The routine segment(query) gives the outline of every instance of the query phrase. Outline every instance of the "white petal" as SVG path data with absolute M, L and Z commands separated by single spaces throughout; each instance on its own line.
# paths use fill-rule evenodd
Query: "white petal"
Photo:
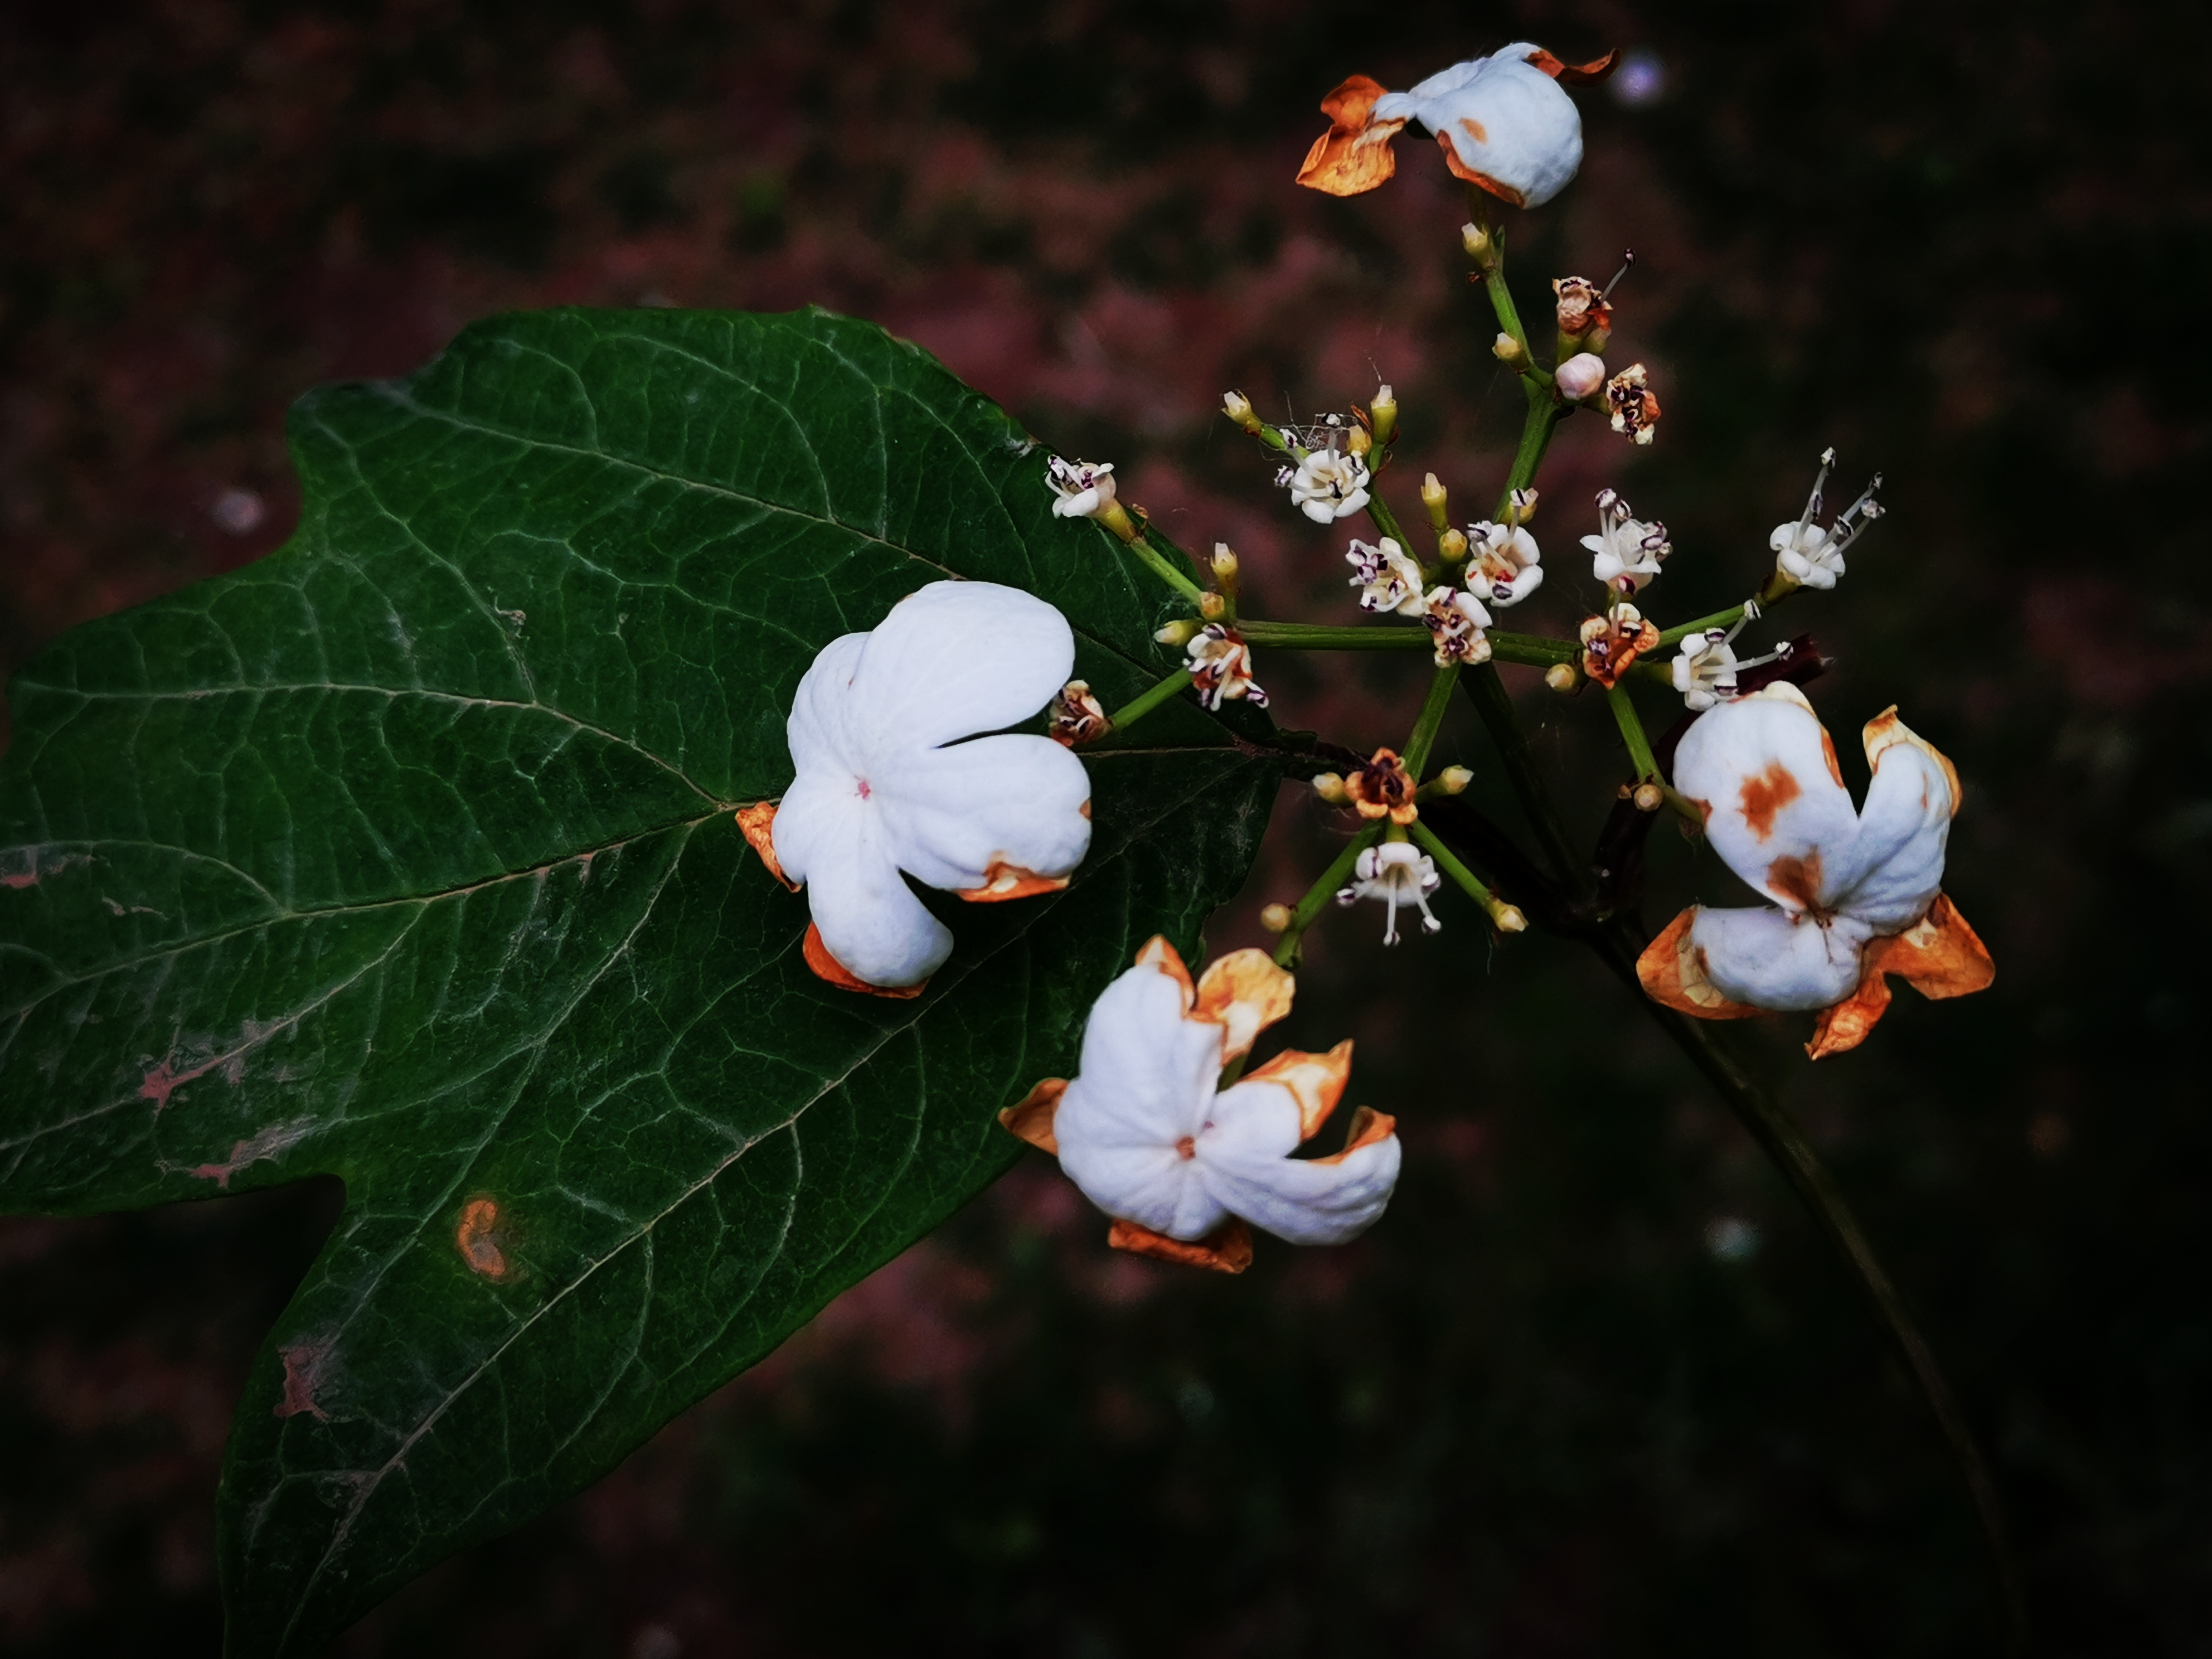
M 1015 588 L 986 582 L 941 581 L 927 585 L 901 600 L 869 636 L 851 680 L 848 730 L 866 734 L 869 752 L 852 757 L 865 766 L 901 749 L 933 746 L 1011 726 L 1035 715 L 1057 693 L 1073 671 L 1073 633 L 1062 615 L 1047 602 Z
M 1092 1202 L 1109 1213 L 1181 1238 L 1199 1238 L 1219 1224 L 1224 1213 L 1197 1179 L 1195 1161 L 1179 1153 L 1177 1142 L 1199 1134 L 1213 1097 L 1221 1060 L 1223 1029 L 1218 1024 L 1185 1018 L 1182 985 L 1158 967 L 1140 963 L 1114 981 L 1094 1005 L 1085 1029 L 1078 1074 L 1062 1097 L 1053 1121 L 1063 1170 Z
M 833 641 L 818 653 L 799 684 L 787 726 L 787 742 L 795 770 L 802 775 L 821 769 L 852 770 L 853 738 L 845 724 L 851 707 L 849 687 L 870 635 L 854 632 Z
M 1949 780 L 1929 755 L 1908 744 L 1896 744 L 1880 752 L 1849 860 L 1832 873 L 1838 906 L 1880 933 L 1897 932 L 1917 921 L 1941 889 L 1948 835 L 1954 808 Z
M 1463 165 L 1520 192 L 1525 206 L 1538 207 L 1558 194 L 1575 176 L 1583 153 L 1579 114 L 1572 100 L 1551 76 L 1525 61 L 1528 46 L 1508 47 L 1487 60 L 1481 71 L 1455 88 L 1427 98 L 1419 108 L 1419 118 L 1431 131 L 1445 135 Z
M 1301 1115 L 1295 1098 L 1278 1084 L 1252 1080 L 1237 1085 L 1217 1097 L 1206 1130 L 1197 1140 L 1197 1161 L 1206 1188 L 1228 1211 L 1291 1243 L 1312 1246 L 1346 1243 L 1373 1224 L 1388 1203 L 1399 1173 L 1401 1149 L 1395 1134 L 1327 1164 L 1290 1158 L 1300 1138 Z
M 1066 875 L 1080 863 L 1089 846 L 1091 823 L 1082 810 L 1091 794 L 1086 769 L 1071 750 L 1044 737 L 1001 733 L 938 749 L 921 750 L 885 761 L 870 775 L 875 799 L 884 809 L 888 845 L 897 864 L 927 884 L 947 890 L 981 886 L 994 863 L 1005 863 L 1049 878 Z
M 1792 909 L 1828 902 L 1833 890 L 1828 866 L 1846 861 L 1858 830 L 1849 793 L 1832 770 L 1832 754 L 1817 717 L 1796 690 L 1785 683 L 1722 705 L 1697 719 L 1681 741 L 1674 769 L 1676 789 L 1705 809 L 1707 837 L 1716 851 L 1741 878 Z
M 900 875 L 890 852 L 882 813 L 853 790 L 849 776 L 817 771 L 798 779 L 779 806 L 772 831 L 777 859 L 787 878 L 803 883 L 815 925 L 830 952 L 854 975 L 873 985 L 899 987 L 920 983 L 944 963 L 952 949 L 953 936 L 921 903 Z
M 1713 986 L 1734 1001 L 1757 1007 L 1786 1011 L 1824 1008 L 1849 997 L 1859 981 L 1861 951 L 1870 933 L 1850 917 L 1838 917 L 1829 926 L 1771 907 L 1751 908 L 1698 908 L 1689 935 Z

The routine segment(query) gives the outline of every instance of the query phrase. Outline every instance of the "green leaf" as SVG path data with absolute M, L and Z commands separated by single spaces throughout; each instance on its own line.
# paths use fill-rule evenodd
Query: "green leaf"
M 1053 600 L 1078 627 L 1079 668 L 1112 707 L 1174 666 L 1149 637 L 1165 606 L 1095 525 L 1052 517 L 1041 451 L 920 350 L 850 319 L 664 312 L 530 313 L 479 325 L 410 380 L 326 388 L 301 401 L 291 425 L 305 507 L 294 542 L 260 564 L 70 634 L 15 683 L 14 740 L 0 782 L 0 1207 L 65 1212 L 161 1203 L 329 1173 L 345 1182 L 343 1218 L 254 1364 L 234 1425 L 219 1502 L 232 1652 L 310 1652 L 406 1577 L 574 1492 L 965 1201 L 1018 1156 L 994 1115 L 1041 1076 L 1069 1071 L 1087 1003 L 1155 931 L 1194 952 L 1203 917 L 1243 877 L 1279 781 L 1274 758 L 1182 701 L 1135 734 L 1150 747 L 1093 755 L 1094 851 L 1062 896 L 945 910 L 959 946 L 921 1000 L 893 1002 L 827 988 L 800 961 L 807 911 L 750 854 L 730 811 L 788 784 L 783 721 L 796 681 L 819 647 L 946 574 L 1021 585 Z

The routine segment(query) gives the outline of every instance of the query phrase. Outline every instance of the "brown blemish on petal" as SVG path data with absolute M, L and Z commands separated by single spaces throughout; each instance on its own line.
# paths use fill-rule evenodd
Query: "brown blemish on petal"
M 1540 48 L 1526 55 L 1525 61 L 1560 82 L 1570 85 L 1595 83 L 1607 78 L 1617 64 L 1620 52 L 1616 48 L 1598 59 L 1577 65 L 1569 65 L 1548 51 Z
M 999 1121 L 1007 1131 L 1030 1145 L 1056 1157 L 1059 1152 L 1054 1127 L 1057 1107 L 1069 1084 L 1066 1079 L 1048 1077 L 1036 1084 L 1020 1103 L 999 1113 Z
M 807 966 L 823 981 L 843 989 L 894 999 L 908 999 L 920 996 L 927 986 L 927 981 L 909 987 L 887 987 L 874 985 L 854 975 L 835 957 L 821 938 L 817 926 L 810 921 L 803 943 L 802 954 Z
M 325 1380 L 336 1345 L 335 1333 L 281 1346 L 278 1352 L 284 1370 L 283 1398 L 272 1412 L 280 1419 L 304 1413 L 323 1421 L 329 1421 L 328 1413 L 315 1402 L 315 1391 Z
M 1480 122 L 1470 117 L 1462 117 L 1457 125 L 1478 144 L 1487 144 L 1486 129 Z
M 1395 163 L 1390 141 L 1405 125 L 1405 118 L 1377 122 L 1372 118 L 1372 107 L 1386 89 L 1370 77 L 1357 74 L 1344 81 L 1322 101 L 1321 110 L 1331 118 L 1331 129 L 1313 143 L 1295 179 L 1297 184 L 1339 197 L 1363 193 L 1378 186 L 1395 175 Z
M 776 802 L 763 801 L 736 811 L 735 820 L 748 844 L 752 848 L 772 876 L 791 891 L 799 890 L 799 884 L 790 880 L 782 871 L 774 848 L 772 830 L 777 810 Z
M 1395 1117 L 1377 1112 L 1372 1108 L 1363 1106 L 1356 1110 L 1349 1124 L 1346 1146 L 1339 1152 L 1311 1161 L 1324 1165 L 1340 1164 L 1358 1151 L 1389 1139 L 1395 1133 Z
M 1817 848 L 1802 859 L 1786 854 L 1771 861 L 1765 878 L 1768 891 L 1816 915 L 1823 914 L 1819 897 L 1823 874 L 1822 855 Z
M 1525 196 L 1522 191 L 1467 166 L 1461 159 L 1453 146 L 1449 131 L 1437 132 L 1435 137 L 1442 150 L 1448 168 L 1454 176 L 1517 207 L 1525 206 Z
M 1832 780 L 1839 787 L 1844 787 L 1844 780 L 1840 769 L 1838 756 L 1829 732 L 1824 726 L 1819 729 L 1825 763 Z
M 1714 1019 L 1751 1018 L 1763 1011 L 1727 999 L 1710 981 L 1703 950 L 1692 944 L 1690 933 L 1700 908 L 1693 905 L 1684 909 L 1641 954 L 1637 964 L 1638 980 L 1648 995 L 1664 1006 L 1695 1018 Z
M 1065 890 L 1070 883 L 1068 876 L 1044 877 L 1025 868 L 1001 860 L 994 860 L 986 871 L 983 884 L 973 889 L 956 890 L 957 896 L 970 902 L 994 902 Z
M 1241 1219 L 1233 1219 L 1198 1242 L 1177 1240 L 1132 1222 L 1117 1218 L 1110 1227 L 1108 1243 L 1111 1247 L 1141 1255 L 1232 1274 L 1244 1272 L 1253 1258 L 1249 1230 Z
M 1301 1115 L 1301 1141 L 1314 1136 L 1334 1109 L 1348 1081 L 1353 1044 L 1352 1039 L 1345 1039 L 1323 1055 L 1286 1049 L 1248 1075 L 1244 1081 L 1273 1083 L 1287 1090 L 1297 1103 Z
M 488 1197 L 472 1198 L 465 1206 L 455 1234 L 457 1249 L 472 1272 L 495 1280 L 505 1277 L 509 1270 L 504 1252 L 493 1234 L 501 1218 L 497 1202 Z
M 1984 945 L 1945 895 L 1939 894 L 1921 921 L 1899 935 L 1869 941 L 1863 954 L 1861 979 L 1851 996 L 1821 1012 L 1807 1052 L 1813 1060 L 1848 1050 L 1863 1042 L 1886 1012 L 1892 997 L 1885 976 L 1894 974 L 1934 1000 L 1979 992 L 1994 981 L 1994 963 Z
M 1208 966 L 1199 981 L 1188 1008 L 1187 1018 L 1218 1024 L 1224 1027 L 1224 1065 L 1248 1053 L 1260 1031 L 1289 1014 L 1295 993 L 1295 978 L 1263 951 L 1248 947 L 1221 957 Z
M 1747 823 L 1755 836 L 1763 841 L 1771 836 L 1777 815 L 1781 810 L 1802 794 L 1802 788 L 1792 772 L 1778 759 L 1771 762 L 1764 774 L 1745 779 L 1741 786 L 1739 809 Z

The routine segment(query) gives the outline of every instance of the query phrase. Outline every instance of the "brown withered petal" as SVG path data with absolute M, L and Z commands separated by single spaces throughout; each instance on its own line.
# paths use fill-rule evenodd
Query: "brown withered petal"
M 1820 1012 L 1813 1040 L 1806 1045 L 1808 1054 L 1815 1060 L 1856 1047 L 1866 1038 L 1886 1012 L 1892 996 L 1885 976 L 1894 974 L 1933 1000 L 1976 993 L 1993 982 L 1995 965 L 1985 946 L 1946 895 L 1939 894 L 1921 921 L 1901 934 L 1873 939 L 1863 949 L 1860 983 L 1850 997 Z
M 1588 618 L 1583 625 L 1583 670 L 1589 678 L 1609 690 L 1643 653 L 1658 648 L 1661 631 L 1651 622 L 1640 618 L 1632 623 L 1610 617 Z
M 1386 747 L 1376 750 L 1369 761 L 1345 780 L 1345 793 L 1362 817 L 1374 820 L 1387 816 L 1396 824 L 1410 823 L 1419 816 L 1414 797 L 1418 787 L 1395 751 Z
M 783 872 L 774 848 L 772 830 L 778 807 L 775 802 L 763 801 L 737 810 L 734 817 L 743 836 L 773 877 L 792 892 L 799 890 L 799 884 L 791 881 Z
M 1649 996 L 1662 1005 L 1692 1017 L 1710 1019 L 1735 1019 L 1755 1016 L 1765 1011 L 1731 1000 L 1714 986 L 1706 974 L 1704 951 L 1691 942 L 1691 931 L 1699 908 L 1694 905 L 1684 908 L 1668 927 L 1644 950 L 1637 963 L 1638 979 Z
M 1335 196 L 1350 196 L 1370 191 L 1394 177 L 1395 165 L 1390 141 L 1406 124 L 1405 118 L 1376 122 L 1371 118 L 1372 107 L 1386 89 L 1368 76 L 1354 74 L 1324 98 L 1320 107 L 1331 118 L 1331 129 L 1314 142 L 1296 177 L 1296 183 Z
M 1232 1274 L 1243 1273 L 1254 1258 L 1249 1229 L 1243 1220 L 1233 1218 L 1201 1240 L 1189 1242 L 1175 1239 L 1126 1219 L 1116 1219 L 1111 1225 L 1108 1242 L 1111 1247 L 1153 1258 Z
M 1035 1085 L 1020 1103 L 1002 1110 L 998 1115 L 1002 1127 L 1024 1142 L 1056 1157 L 1060 1150 L 1054 1131 L 1054 1119 L 1061 1097 L 1068 1085 L 1068 1079 L 1048 1077 Z
M 818 978 L 840 988 L 896 1000 L 918 998 L 927 988 L 927 981 L 910 986 L 896 987 L 880 986 L 861 980 L 851 973 L 829 950 L 815 924 L 811 920 L 803 941 L 802 955 L 806 965 Z
M 1070 749 L 1097 740 L 1107 732 L 1109 724 L 1105 710 L 1085 681 L 1069 681 L 1048 708 L 1048 737 Z

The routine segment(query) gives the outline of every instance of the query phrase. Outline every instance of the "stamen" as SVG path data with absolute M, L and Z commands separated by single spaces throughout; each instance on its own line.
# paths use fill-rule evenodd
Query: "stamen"
M 1609 281 L 1599 296 L 1599 304 L 1605 304 L 1614 289 L 1635 264 L 1636 257 L 1632 249 L 1625 249 L 1622 264 Z
M 1823 501 L 1823 489 L 1835 460 L 1836 453 L 1832 446 L 1822 453 L 1820 467 L 1803 514 L 1798 524 L 1795 545 L 1802 546 L 1804 530 L 1821 511 Z

